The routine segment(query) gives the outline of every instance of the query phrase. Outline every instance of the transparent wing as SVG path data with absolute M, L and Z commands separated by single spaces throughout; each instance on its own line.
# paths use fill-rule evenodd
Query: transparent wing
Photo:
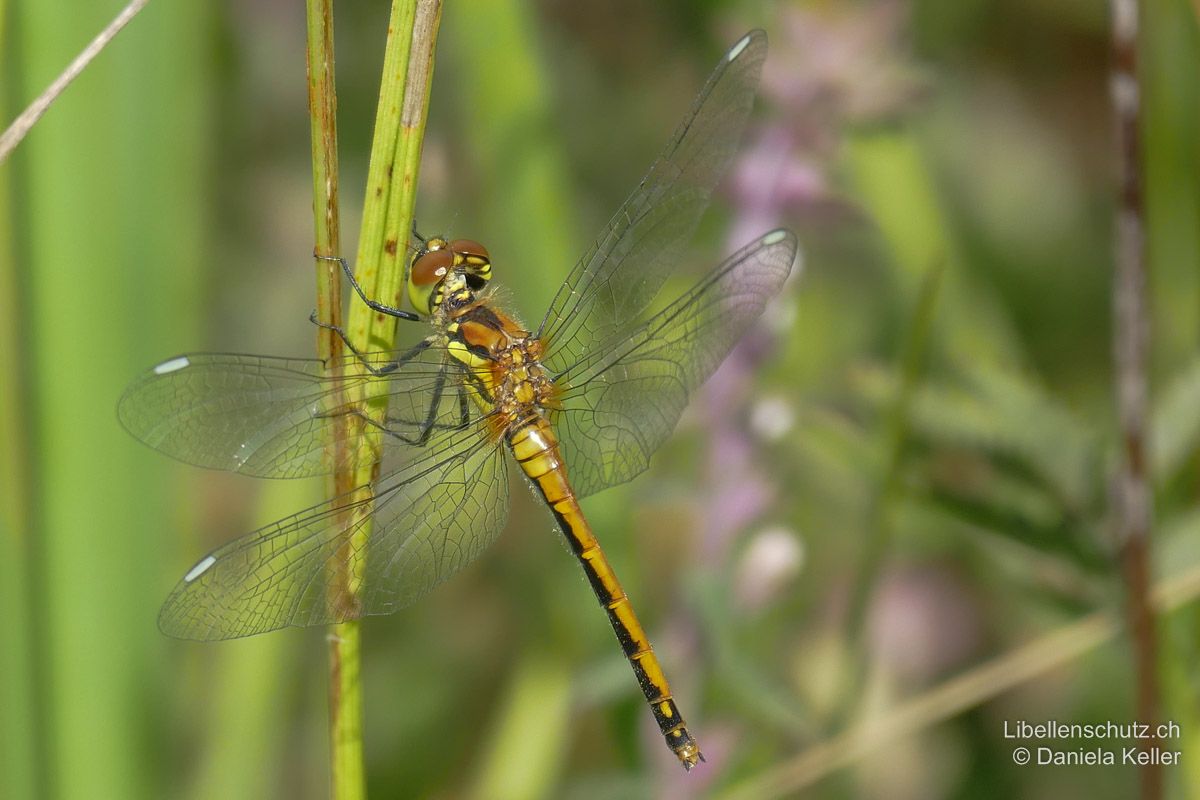
M 289 626 L 325 625 L 371 614 L 387 614 L 412 603 L 478 555 L 494 540 L 507 518 L 508 484 L 501 446 L 486 437 L 486 422 L 478 421 L 465 430 L 436 434 L 418 458 L 376 482 L 373 524 L 368 536 L 359 536 L 370 504 L 346 495 L 285 518 L 221 547 L 197 563 L 174 589 L 161 610 L 159 624 L 164 633 L 181 639 L 212 640 L 247 636 Z M 355 596 L 346 590 L 345 573 L 351 564 L 361 588 Z
M 624 330 L 650 303 L 683 254 L 716 184 L 728 169 L 748 118 L 768 45 L 764 32 L 755 30 L 734 45 L 714 71 L 689 114 L 655 164 L 572 271 L 554 299 L 537 333 L 547 344 L 546 365 L 554 374 L 585 355 L 590 345 Z
M 709 274 L 704 280 L 626 336 L 592 352 L 565 370 L 555 383 L 560 387 L 562 408 L 553 417 L 574 490 L 582 497 L 629 480 L 645 469 L 652 454 L 672 432 L 686 404 L 688 395 L 716 369 L 772 297 L 778 294 L 793 265 L 798 244 L 794 234 L 778 229 L 739 251 Z
M 198 466 L 233 471 L 261 477 L 288 478 L 326 474 L 349 464 L 333 464 L 332 451 L 353 455 L 355 447 L 329 447 L 332 434 L 348 440 L 363 428 L 354 424 L 329 427 L 332 418 L 357 412 L 362 390 L 367 383 L 384 382 L 389 400 L 389 427 L 416 442 L 424 425 L 440 430 L 469 422 L 479 413 L 459 400 L 464 375 L 436 344 L 409 356 L 403 367 L 383 376 L 372 375 L 363 362 L 377 368 L 390 363 L 396 354 L 369 354 L 361 360 L 351 355 L 333 367 L 344 376 L 341 387 L 321 361 L 234 354 L 195 354 L 173 358 L 147 371 L 129 386 L 117 405 L 121 424 L 137 439 L 174 458 Z M 403 447 L 405 439 L 387 436 L 386 447 Z

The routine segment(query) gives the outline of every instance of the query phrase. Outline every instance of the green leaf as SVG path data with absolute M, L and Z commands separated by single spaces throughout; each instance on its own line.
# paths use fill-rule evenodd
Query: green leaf
M 1196 358 L 1176 373 L 1169 384 L 1161 393 L 1151 412 L 1151 447 L 1152 473 L 1157 483 L 1168 480 L 1178 472 L 1200 444 L 1200 358 Z

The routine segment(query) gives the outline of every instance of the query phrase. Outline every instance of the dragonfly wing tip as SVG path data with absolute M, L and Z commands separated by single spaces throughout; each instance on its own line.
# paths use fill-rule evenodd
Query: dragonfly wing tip
M 190 365 L 190 361 L 187 357 L 181 356 L 169 360 L 156 366 L 153 370 L 156 375 L 163 375 L 180 370 Z
M 194 566 L 184 577 L 184 583 L 190 583 L 195 580 L 207 571 L 215 563 L 216 559 L 213 555 L 208 555 Z
M 748 33 L 739 40 L 728 52 L 725 59 L 729 62 L 734 61 L 750 43 L 753 33 Z

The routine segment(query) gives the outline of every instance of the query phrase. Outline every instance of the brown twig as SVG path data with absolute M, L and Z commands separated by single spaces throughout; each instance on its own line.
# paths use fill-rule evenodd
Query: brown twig
M 314 256 L 340 256 L 336 103 L 332 0 L 308 0 L 306 7 L 307 35 L 307 74 L 313 174 Z M 334 629 L 329 638 L 329 715 L 331 796 L 338 799 L 360 798 L 366 795 L 362 740 L 362 700 L 358 685 L 359 655 L 357 628 L 350 631 Z M 343 497 L 355 487 L 355 464 L 348 437 L 349 420 L 344 416 L 335 416 L 329 421 L 328 454 L 334 469 L 330 484 L 331 498 Z M 337 262 L 324 258 L 316 259 L 317 298 L 317 319 L 326 326 L 342 326 L 341 270 Z M 317 342 L 318 355 L 337 376 L 344 351 L 343 342 L 332 327 L 319 327 Z M 343 586 L 331 589 L 331 604 L 346 594 Z M 349 576 L 338 575 L 344 582 Z
M 1138 0 L 1112 0 L 1112 95 L 1120 162 L 1120 183 L 1115 240 L 1115 272 L 1113 284 L 1113 350 L 1121 448 L 1113 494 L 1118 542 L 1127 592 L 1128 619 L 1135 653 L 1137 720 L 1154 725 L 1159 715 L 1155 621 L 1149 600 L 1152 506 L 1147 445 L 1147 366 L 1149 323 L 1147 310 L 1143 188 L 1142 184 L 1140 90 L 1138 79 Z M 1163 795 L 1161 767 L 1149 762 L 1141 768 L 1141 796 L 1146 800 L 1155 800 Z M 1143 752 L 1155 747 L 1153 740 L 1138 740 Z
M 66 88 L 131 20 L 148 4 L 149 0 L 132 0 L 92 41 L 68 66 L 14 121 L 0 136 L 0 164 L 4 161 L 41 117 Z

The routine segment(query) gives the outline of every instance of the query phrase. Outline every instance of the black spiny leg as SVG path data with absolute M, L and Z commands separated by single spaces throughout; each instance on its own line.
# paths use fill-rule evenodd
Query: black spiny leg
M 464 417 L 461 425 L 439 425 L 434 422 L 444 389 L 444 369 L 439 376 L 425 420 L 419 423 L 395 417 L 386 417 L 383 423 L 376 421 L 356 406 L 347 406 L 335 411 L 321 413 L 316 416 L 322 418 L 330 418 L 340 416 L 356 416 L 364 423 L 392 437 L 414 446 L 421 446 L 425 445 L 434 429 L 458 430 L 465 427 L 469 422 L 469 418 Z M 399 424 L 407 426 L 417 427 L 420 432 L 416 437 L 411 437 L 391 428 L 388 424 Z
M 376 422 L 360 412 L 355 412 L 364 419 L 364 421 L 391 437 L 399 439 L 405 443 L 417 446 L 424 446 L 433 430 L 464 430 L 470 425 L 469 407 L 464 389 L 460 386 L 459 392 L 461 416 L 459 423 L 454 425 L 430 423 L 423 430 L 422 435 L 415 439 L 407 436 L 384 425 Z M 412 425 L 412 421 L 404 421 L 397 418 L 387 418 L 386 422 Z
M 446 378 L 446 367 L 439 370 L 434 386 L 432 399 L 424 421 L 418 427 L 419 433 L 415 440 L 396 432 L 391 433 L 411 445 L 422 446 L 428 441 L 433 429 L 444 390 Z M 384 431 L 389 430 L 385 426 Z
M 465 429 L 469 423 L 469 401 L 464 386 L 460 385 L 458 395 L 460 410 L 461 427 Z
M 434 421 L 437 415 L 437 407 L 444 391 L 445 373 L 439 375 L 435 389 L 435 397 L 425 421 L 420 423 L 398 417 L 385 416 L 385 423 L 392 424 L 399 424 L 419 428 L 423 432 L 420 438 L 421 444 L 425 441 L 432 430 L 464 430 L 470 425 L 470 411 L 469 400 L 464 383 L 459 383 L 457 391 L 459 410 L 459 421 L 455 424 L 438 424 Z M 385 430 L 395 436 L 406 438 L 401 434 Z M 453 362 L 466 373 L 466 368 L 457 362 Z
M 464 430 L 470 423 L 470 408 L 464 383 L 458 385 L 459 423 L 452 425 L 436 423 L 439 408 L 444 394 L 448 367 L 444 366 L 438 373 L 433 389 L 429 408 L 423 421 L 417 422 L 397 417 L 386 417 L 383 423 L 377 422 L 357 407 L 347 408 L 335 414 L 329 413 L 319 415 L 326 417 L 351 414 L 360 418 L 363 422 L 392 437 L 414 446 L 424 446 L 434 430 Z M 419 434 L 414 437 L 406 435 L 389 427 L 390 423 L 418 428 Z M 397 368 L 403 364 L 405 359 L 403 355 L 397 362 L 385 366 L 377 374 Z M 465 366 L 454 362 L 461 369 L 466 370 Z
M 391 361 L 377 367 L 371 364 L 366 358 L 351 342 L 343 330 L 338 326 L 317 320 L 315 312 L 310 317 L 310 321 L 317 326 L 335 331 L 366 370 L 376 377 L 385 376 L 399 369 L 433 344 L 437 339 L 433 336 L 427 337 Z M 344 407 L 338 410 L 314 414 L 319 418 L 329 418 L 351 414 L 359 417 L 367 423 L 411 444 L 423 444 L 428 438 L 429 430 L 442 394 L 445 378 L 445 366 L 439 371 L 433 399 L 427 417 L 427 421 L 422 426 L 422 434 L 416 441 L 392 431 L 372 419 L 356 407 Z
M 392 361 L 385 364 L 381 367 L 376 367 L 369 363 L 364 355 L 357 349 L 343 329 L 339 326 L 323 322 L 318 319 L 314 310 L 310 316 L 310 322 L 319 327 L 334 331 L 341 339 L 345 345 L 370 373 L 377 376 L 385 375 L 395 371 L 433 344 L 435 338 L 431 336 L 422 340 Z
M 363 302 L 372 309 L 381 313 L 400 319 L 411 321 L 420 321 L 419 315 L 369 299 L 357 281 L 347 261 L 343 258 L 336 256 L 330 256 L 314 253 L 314 257 L 320 260 L 335 261 L 340 264 L 349 282 Z

